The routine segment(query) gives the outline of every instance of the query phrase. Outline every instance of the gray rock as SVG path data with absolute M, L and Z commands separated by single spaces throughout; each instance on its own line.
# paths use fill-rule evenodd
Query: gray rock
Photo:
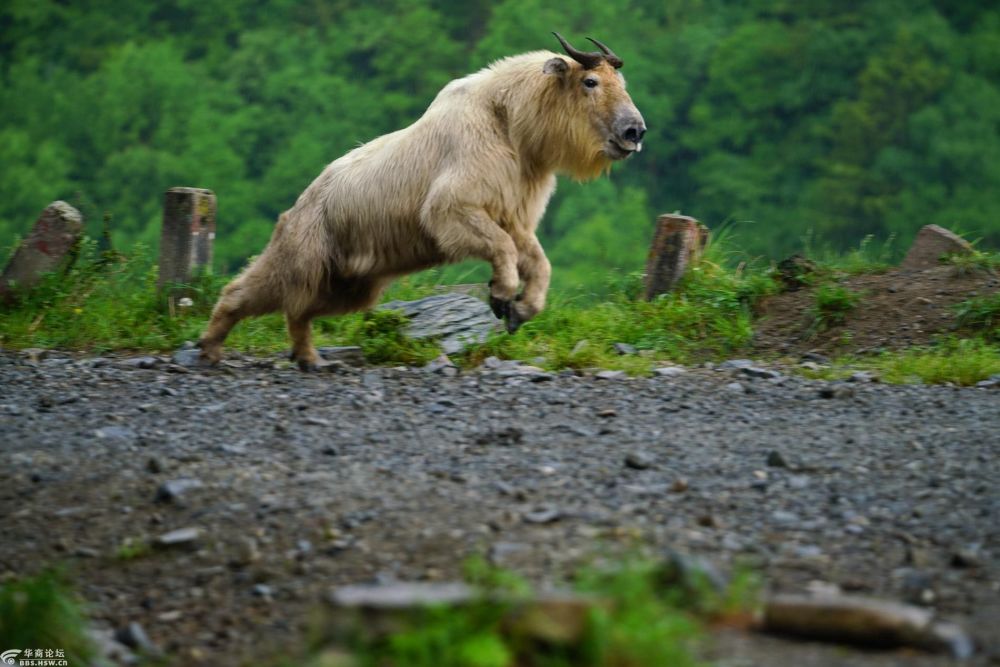
M 340 587 L 333 590 L 328 597 L 328 602 L 336 607 L 372 610 L 406 610 L 435 605 L 459 605 L 471 601 L 476 594 L 475 590 L 463 583 L 394 582 L 394 583 L 370 585 L 352 585 Z
M 153 540 L 153 545 L 162 548 L 167 548 L 191 546 L 197 543 L 200 539 L 203 533 L 203 529 L 196 527 L 187 527 L 165 533 L 158 536 Z
M 684 368 L 676 366 L 670 366 L 653 369 L 654 374 L 663 377 L 674 377 L 683 375 L 687 372 Z
M 643 470 L 651 468 L 654 464 L 654 460 L 652 456 L 645 452 L 641 451 L 632 451 L 625 455 L 624 462 L 626 467 L 638 470 Z
M 738 382 L 733 382 L 725 385 L 725 389 L 730 392 L 744 394 L 742 393 L 747 393 L 746 387 L 742 384 Z
M 134 650 L 147 655 L 155 655 L 159 653 L 159 649 L 149 638 L 142 626 L 136 622 L 130 622 L 128 625 L 119 629 L 115 633 L 115 639 L 122 644 Z
M 828 385 L 821 387 L 818 392 L 819 397 L 826 399 L 842 399 L 854 397 L 854 389 L 849 386 L 842 384 L 828 384 Z
M 158 487 L 154 498 L 156 502 L 166 503 L 167 502 L 177 502 L 186 494 L 191 491 L 203 487 L 203 483 L 199 480 L 191 478 L 180 478 L 164 482 Z
M 317 348 L 319 354 L 325 361 L 334 361 L 357 367 L 363 366 L 367 363 L 362 350 L 359 346 L 325 346 Z
M 615 370 L 602 370 L 595 374 L 595 378 L 606 380 L 618 380 L 627 378 L 627 374 L 625 371 Z
M 458 374 L 458 367 L 448 358 L 446 354 L 443 354 L 438 357 L 424 366 L 426 372 L 439 374 L 452 377 Z
M 201 351 L 196 348 L 183 347 L 173 353 L 171 359 L 172 363 L 182 367 L 189 368 L 194 367 L 206 366 L 210 365 L 201 358 Z
M 269 600 L 273 595 L 274 591 L 272 587 L 268 585 L 264 584 L 255 584 L 252 589 L 252 594 L 256 597 L 264 598 Z
M 799 517 L 794 513 L 782 510 L 776 510 L 771 515 L 771 519 L 776 523 L 782 525 L 792 525 L 799 522 Z
M 783 377 L 781 373 L 773 370 L 755 366 L 750 366 L 739 369 L 743 374 L 749 377 L 767 379 L 775 379 Z
M 108 426 L 95 429 L 94 434 L 97 438 L 105 440 L 130 440 L 136 437 L 136 433 L 130 428 L 122 426 Z
M 526 523 L 537 524 L 547 524 L 557 522 L 562 516 L 562 512 L 555 508 L 537 508 L 539 509 L 524 513 L 523 518 Z
M 632 345 L 625 343 L 618 342 L 613 344 L 613 349 L 620 355 L 633 355 L 637 354 L 638 350 Z
M 728 360 L 721 363 L 716 366 L 716 370 L 740 370 L 754 367 L 754 361 L 747 359 L 731 359 L 733 360 Z
M 768 466 L 775 467 L 787 468 L 788 464 L 782 454 L 776 450 L 771 450 L 767 456 L 766 463 Z
M 379 309 L 401 311 L 410 321 L 405 331 L 406 336 L 419 340 L 438 339 L 445 354 L 455 354 L 463 351 L 471 345 L 483 344 L 492 332 L 500 330 L 502 326 L 486 303 L 467 294 L 450 293 L 437 295 L 414 301 L 394 301 L 381 305 Z
M 878 378 L 874 373 L 866 371 L 856 371 L 850 375 L 847 379 L 848 382 L 861 383 L 868 383 L 877 382 Z
M 162 363 L 159 358 L 152 356 L 139 356 L 141 357 L 136 357 L 124 359 L 119 362 L 122 367 L 138 369 L 153 369 Z

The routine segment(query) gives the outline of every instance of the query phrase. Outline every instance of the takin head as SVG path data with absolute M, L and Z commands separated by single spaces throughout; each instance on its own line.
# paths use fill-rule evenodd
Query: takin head
M 575 63 L 570 63 L 561 57 L 554 57 L 545 62 L 543 72 L 560 80 L 561 93 L 570 99 L 563 99 L 576 109 L 576 118 L 586 117 L 589 121 L 592 141 L 601 158 L 609 162 L 623 159 L 641 150 L 642 141 L 647 129 L 642 116 L 626 90 L 624 79 L 619 71 L 624 62 L 612 51 L 599 41 L 589 38 L 601 51 L 586 52 L 576 49 L 557 33 L 553 33 Z

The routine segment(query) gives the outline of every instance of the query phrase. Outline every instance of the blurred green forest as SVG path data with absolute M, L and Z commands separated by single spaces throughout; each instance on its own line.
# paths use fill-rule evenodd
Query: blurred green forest
M 642 153 L 615 167 L 609 178 L 583 185 L 563 179 L 539 230 L 561 286 L 594 286 L 615 269 L 630 271 L 642 266 L 656 213 L 680 210 L 716 227 L 728 226 L 748 255 L 778 259 L 805 244 L 843 251 L 868 235 L 895 239 L 900 252 L 921 224 L 937 223 L 1000 246 L 1000 10 L 990 2 L 941 0 L 807 1 L 632 0 L 614 3 L 582 0 L 559 7 L 537 0 L 384 0 L 169 0 L 5 0 L 0 9 L 0 244 L 8 247 L 51 199 L 63 198 L 81 208 L 95 237 L 107 212 L 116 244 L 158 243 L 162 192 L 170 186 L 185 185 L 212 188 L 219 198 L 217 269 L 230 272 L 265 245 L 276 219 L 328 162 L 364 141 L 418 119 L 441 86 L 502 56 L 558 45 L 549 31 L 558 30 L 582 47 L 589 34 L 607 43 L 623 58 L 630 91 L 650 127 Z

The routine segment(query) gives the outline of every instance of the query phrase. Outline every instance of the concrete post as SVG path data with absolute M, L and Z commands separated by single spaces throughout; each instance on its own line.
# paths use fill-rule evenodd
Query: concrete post
M 169 283 L 187 283 L 197 271 L 209 269 L 211 265 L 213 243 L 215 236 L 216 197 L 212 191 L 198 188 L 176 187 L 168 190 L 165 194 L 160 250 L 158 287 L 162 287 Z
M 64 201 L 55 201 L 43 210 L 33 227 L 31 232 L 21 243 L 0 278 L 0 294 L 5 300 L 9 298 L 14 288 L 30 288 L 37 284 L 43 274 L 63 268 L 72 260 L 74 251 L 82 233 L 83 219 L 79 211 Z
M 666 214 L 658 217 L 653 239 L 647 260 L 645 282 L 645 299 L 651 300 L 658 295 L 672 290 L 680 280 L 688 266 L 697 260 L 707 243 L 709 234 L 708 229 L 693 218 L 677 214 Z

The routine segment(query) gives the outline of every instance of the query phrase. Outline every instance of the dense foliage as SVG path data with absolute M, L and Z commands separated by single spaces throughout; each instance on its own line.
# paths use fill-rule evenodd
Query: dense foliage
M 96 237 L 103 214 L 110 213 L 117 244 L 140 240 L 156 246 L 163 189 L 180 184 L 212 188 L 219 195 L 218 267 L 231 272 L 266 243 L 275 220 L 326 163 L 361 142 L 416 120 L 442 84 L 507 54 L 557 46 L 549 31 L 557 29 L 582 45 L 587 34 L 605 41 L 623 57 L 631 91 L 650 128 L 644 151 L 595 184 L 562 183 L 540 230 L 563 284 L 593 284 L 610 269 L 633 270 L 641 266 L 655 213 L 680 209 L 716 227 L 729 221 L 749 253 L 777 258 L 808 242 L 842 249 L 870 233 L 881 239 L 896 234 L 900 248 L 920 225 L 933 222 L 1000 244 L 1000 13 L 992 3 L 952 0 L 887 0 L 871 3 L 699 0 L 604 2 L 585 0 L 560 6 L 533 0 L 391 0 L 373 4 L 350 0 L 170 0 L 165 2 L 9 0 L 0 7 L 0 246 L 9 246 L 51 199 L 64 198 L 82 208 Z

